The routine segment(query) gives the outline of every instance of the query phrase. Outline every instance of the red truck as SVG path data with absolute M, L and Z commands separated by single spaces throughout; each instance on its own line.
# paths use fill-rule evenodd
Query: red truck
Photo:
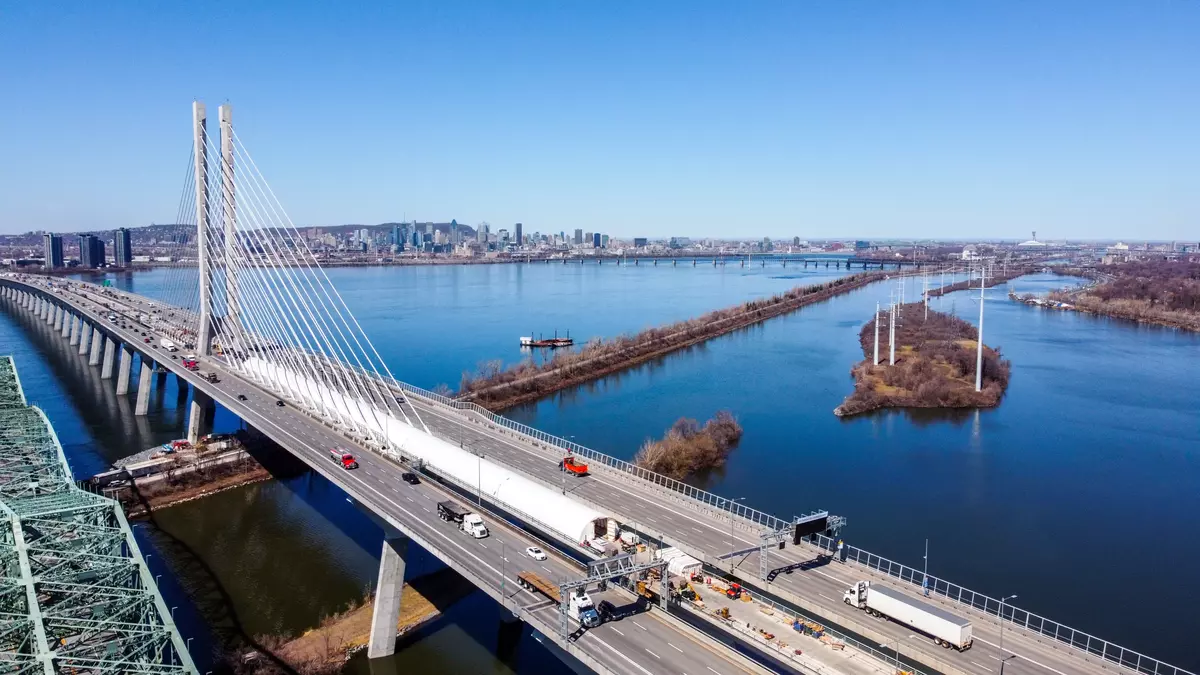
M 340 448 L 330 449 L 330 457 L 332 461 L 341 465 L 344 470 L 349 470 L 358 468 L 358 464 L 353 455 Z

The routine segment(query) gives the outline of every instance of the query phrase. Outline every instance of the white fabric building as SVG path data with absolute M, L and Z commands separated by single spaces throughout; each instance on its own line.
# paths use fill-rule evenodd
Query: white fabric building
M 511 470 L 433 436 L 395 417 L 383 415 L 359 399 L 348 397 L 304 376 L 253 356 L 243 363 L 249 370 L 274 383 L 281 391 L 288 391 L 297 398 L 338 413 L 362 426 L 384 434 L 406 453 L 421 460 L 439 474 L 449 476 L 465 486 L 477 487 L 492 501 L 511 510 L 516 517 L 529 516 L 539 522 L 530 524 L 544 526 L 578 543 L 616 531 L 618 523 L 615 518 L 590 508 L 562 494 Z

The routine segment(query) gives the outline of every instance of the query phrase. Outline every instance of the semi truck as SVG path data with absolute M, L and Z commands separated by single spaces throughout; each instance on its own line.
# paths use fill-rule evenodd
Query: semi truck
M 460 531 L 469 534 L 475 538 L 480 539 L 488 536 L 489 532 L 481 516 L 472 512 L 452 500 L 437 503 L 438 516 L 444 521 L 457 523 Z
M 568 611 L 568 615 L 585 627 L 592 628 L 600 625 L 601 619 L 590 597 L 582 587 L 570 593 Z M 558 604 L 563 602 L 559 588 L 556 584 L 551 583 L 533 572 L 523 571 L 518 574 L 518 583 L 520 587 L 526 590 L 539 592 Z
M 202 371 L 198 371 L 199 376 L 208 381 L 212 383 L 216 383 L 220 381 L 215 373 L 201 370 Z
M 178 351 L 178 347 L 172 340 L 165 338 L 160 338 L 160 346 L 170 352 L 174 352 Z
M 973 642 L 972 626 L 969 620 L 959 617 L 945 610 L 909 597 L 895 590 L 872 584 L 868 581 L 860 581 L 845 592 L 843 599 L 847 604 L 862 609 L 871 615 L 885 617 L 931 636 L 938 645 L 963 651 L 970 648 Z

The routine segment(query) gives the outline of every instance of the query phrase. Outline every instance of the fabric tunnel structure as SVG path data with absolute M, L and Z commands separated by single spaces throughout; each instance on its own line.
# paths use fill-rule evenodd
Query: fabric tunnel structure
M 513 471 L 434 436 L 355 397 L 348 396 L 290 369 L 278 366 L 258 357 L 251 357 L 239 364 L 250 373 L 273 384 L 280 391 L 289 392 L 300 401 L 317 409 L 330 411 L 360 426 L 381 434 L 393 444 L 441 474 L 445 475 L 466 486 L 475 486 L 495 504 L 512 510 L 514 516 L 530 516 L 539 521 L 531 525 L 543 525 L 561 536 L 582 546 L 589 539 L 613 535 L 619 528 L 618 520 Z

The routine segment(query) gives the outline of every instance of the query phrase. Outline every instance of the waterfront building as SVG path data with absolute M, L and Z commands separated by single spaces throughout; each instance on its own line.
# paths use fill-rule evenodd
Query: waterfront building
M 100 238 L 90 234 L 79 235 L 80 261 L 82 267 L 94 269 L 101 267 L 105 264 L 105 243 Z
M 133 256 L 132 252 L 130 231 L 126 228 L 118 228 L 114 234 L 114 262 L 117 267 L 127 267 L 131 265 Z
M 64 262 L 62 242 L 62 236 L 49 233 L 46 233 L 43 237 L 44 243 L 45 269 L 55 269 L 64 267 Z

